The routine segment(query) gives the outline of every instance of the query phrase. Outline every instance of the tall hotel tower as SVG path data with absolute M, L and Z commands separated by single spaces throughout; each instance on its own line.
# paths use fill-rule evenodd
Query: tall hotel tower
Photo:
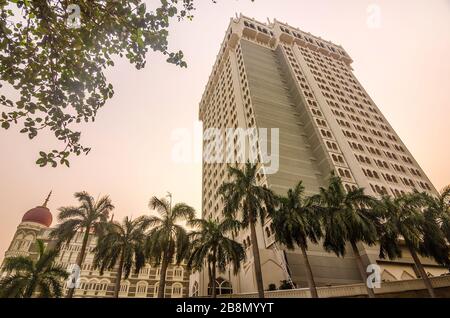
M 352 72 L 352 60 L 342 47 L 275 20 L 272 24 L 261 23 L 241 15 L 231 21 L 201 101 L 199 115 L 205 130 L 209 128 L 225 129 L 230 128 L 279 128 L 279 168 L 276 174 L 265 174 L 263 167 L 258 174 L 258 182 L 283 195 L 299 181 L 303 181 L 307 195 L 316 194 L 320 186 L 325 186 L 331 172 L 341 177 L 346 188 L 363 187 L 369 195 L 379 196 L 383 194 L 397 196 L 415 189 L 435 194 L 436 190 L 419 165 Z M 307 287 L 302 257 L 299 251 L 283 251 L 274 244 L 274 238 L 269 219 L 263 224 L 258 224 L 257 231 L 265 289 L 271 284 L 278 286 L 282 280 L 292 281 L 301 287 Z M 318 245 L 311 245 L 308 253 L 317 285 L 322 286 L 362 283 L 352 251 L 348 250 L 345 258 L 339 258 L 325 251 Z M 203 162 L 203 218 L 222 218 L 223 203 L 217 189 L 227 178 L 227 163 L 209 163 Z M 231 270 L 220 274 L 217 283 L 220 293 L 244 293 L 257 291 L 248 230 L 240 232 L 236 239 L 246 247 L 247 260 L 236 277 Z M 411 255 L 405 250 L 402 259 L 392 261 L 378 259 L 378 248 L 360 245 L 359 248 L 365 264 L 378 264 L 382 270 L 382 279 L 387 281 L 417 278 Z M 208 276 L 206 270 L 191 276 L 190 294 L 203 296 L 208 294 Z M 427 259 L 423 259 L 426 270 L 430 275 L 439 275 L 446 271 Z

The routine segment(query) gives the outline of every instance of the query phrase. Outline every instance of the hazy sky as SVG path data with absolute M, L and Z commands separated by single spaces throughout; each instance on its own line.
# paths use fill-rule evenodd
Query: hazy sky
M 438 189 L 450 183 L 450 85 L 450 0 L 423 1 L 401 0 L 370 1 L 358 0 L 307 0 L 257 0 L 253 3 L 249 0 L 221 0 L 215 5 L 208 0 L 198 0 L 195 20 L 174 25 L 170 34 L 171 48 L 184 50 L 189 66 L 186 70 L 167 64 L 158 54 L 149 54 L 147 68 L 138 72 L 125 61 L 119 61 L 108 76 L 115 88 L 116 94 L 100 112 L 95 123 L 82 128 L 82 142 L 94 149 L 87 157 L 71 158 L 71 168 L 40 168 L 34 164 L 40 149 L 54 149 L 54 136 L 43 134 L 32 142 L 15 130 L 0 130 L 0 256 L 1 260 L 24 213 L 29 209 L 41 204 L 50 190 L 54 193 L 49 205 L 55 220 L 57 207 L 75 204 L 73 193 L 84 189 L 93 195 L 109 194 L 115 205 L 116 219 L 129 214 L 135 216 L 148 212 L 147 204 L 151 195 L 164 196 L 167 191 L 172 191 L 175 201 L 183 201 L 201 210 L 201 163 L 178 164 L 171 161 L 172 132 L 183 127 L 193 132 L 198 116 L 198 105 L 230 19 L 237 12 L 264 21 L 275 18 L 343 46 L 355 61 L 353 65 L 356 75 Z M 375 4 L 382 10 L 379 28 L 374 28 L 369 18 L 370 4 Z

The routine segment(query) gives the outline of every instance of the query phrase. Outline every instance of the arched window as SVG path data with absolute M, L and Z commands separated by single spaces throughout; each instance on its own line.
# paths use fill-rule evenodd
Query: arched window
M 157 282 L 156 284 L 155 282 L 154 289 L 154 293 L 153 297 L 156 298 L 158 297 L 159 286 L 159 282 Z
M 171 298 L 181 298 L 183 295 L 183 287 L 181 283 L 173 283 L 171 289 Z
M 98 280 L 94 279 L 93 279 L 89 281 L 88 288 L 89 291 L 96 291 L 97 289 L 98 284 Z
M 87 290 L 88 288 L 88 284 L 86 280 L 85 279 L 81 279 L 80 282 L 79 289 L 82 290 Z
M 233 291 L 232 288 L 231 284 L 228 281 L 224 280 L 220 285 L 220 294 L 223 295 L 228 294 L 232 294 Z
M 179 280 L 181 279 L 182 281 L 183 277 L 184 271 L 182 267 L 175 267 L 174 270 L 174 279 Z
M 19 233 L 14 239 L 14 243 L 11 249 L 14 250 L 19 250 L 24 237 L 25 236 L 21 233 Z
M 35 236 L 32 234 L 28 234 L 23 239 L 20 245 L 20 250 L 23 251 L 28 251 L 32 242 L 35 240 Z
M 137 283 L 136 288 L 136 297 L 145 297 L 147 295 L 148 283 L 144 281 L 141 281 Z
M 123 281 L 122 283 L 121 281 L 120 290 L 120 294 L 124 295 L 128 295 L 128 294 L 130 283 L 129 281 Z
M 102 280 L 101 281 L 99 285 L 100 285 L 100 289 L 98 289 L 104 293 L 106 293 L 107 290 L 109 285 L 110 281 L 106 279 Z
M 233 293 L 232 286 L 229 282 L 221 277 L 220 277 L 216 279 L 216 294 L 219 295 L 224 295 L 231 294 Z M 211 281 L 208 285 L 208 295 L 212 295 L 212 290 Z
M 139 274 L 140 277 L 147 277 L 149 276 L 150 270 L 151 269 L 150 265 L 146 265 L 146 266 L 140 269 Z

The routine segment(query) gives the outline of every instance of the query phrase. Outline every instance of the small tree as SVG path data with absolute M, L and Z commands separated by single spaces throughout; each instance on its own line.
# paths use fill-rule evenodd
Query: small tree
M 273 192 L 264 186 L 258 185 L 256 179 L 257 165 L 247 162 L 243 170 L 229 166 L 227 170 L 232 181 L 223 183 L 219 189 L 219 193 L 221 193 L 224 199 L 224 215 L 228 218 L 239 220 L 243 229 L 250 228 L 252 249 L 254 260 L 255 275 L 259 298 L 264 298 L 264 288 L 259 250 L 256 232 L 256 225 L 259 219 L 263 225 L 268 210 L 273 209 L 275 200 Z
M 0 280 L 0 298 L 30 298 L 34 295 L 44 298 L 61 297 L 63 293 L 62 285 L 64 280 L 69 276 L 65 269 L 58 265 L 53 264 L 58 253 L 56 249 L 45 252 L 45 248 L 44 244 L 41 240 L 37 240 L 38 254 L 38 259 L 35 261 L 28 257 L 19 256 L 5 259 L 4 270 L 8 275 Z
M 155 209 L 161 216 L 154 216 L 146 217 L 146 221 L 151 228 L 147 236 L 145 249 L 147 258 L 151 260 L 154 264 L 161 264 L 160 279 L 160 283 L 158 293 L 158 298 L 164 298 L 165 292 L 166 273 L 168 266 L 174 258 L 178 264 L 186 257 L 189 246 L 189 238 L 185 228 L 176 222 L 192 220 L 195 216 L 195 210 L 191 207 L 183 203 L 178 203 L 172 208 L 171 203 L 164 199 L 160 199 L 153 197 L 149 203 L 150 209 Z
M 374 245 L 377 241 L 377 219 L 372 211 L 368 207 L 374 205 L 375 199 L 365 194 L 363 189 L 359 188 L 352 190 L 346 191 L 340 178 L 333 175 L 330 179 L 327 188 L 320 188 L 319 194 L 312 197 L 311 199 L 314 204 L 314 209 L 320 213 L 325 234 L 323 245 L 326 251 L 333 252 L 338 256 L 345 256 L 346 242 L 349 242 L 354 254 L 360 275 L 364 283 L 366 282 L 367 276 L 357 245 L 360 242 L 370 245 Z M 374 291 L 365 284 L 368 294 L 371 298 L 375 297 Z
M 421 254 L 429 257 L 433 257 L 437 263 L 450 268 L 450 261 L 449 257 L 450 253 L 450 247 L 447 242 L 450 242 L 450 186 L 445 187 L 438 196 L 433 196 L 426 193 L 420 194 L 423 196 L 425 208 L 424 215 L 423 236 L 423 243 L 421 246 Z
M 87 246 L 91 232 L 93 231 L 98 234 L 101 232 L 102 228 L 107 222 L 109 214 L 114 208 L 109 197 L 105 196 L 96 201 L 95 199 L 86 192 L 75 193 L 75 197 L 80 202 L 80 206 L 76 207 L 63 207 L 59 209 L 58 219 L 61 223 L 50 232 L 50 237 L 58 239 L 58 244 L 65 242 L 69 243 L 77 233 L 83 233 L 82 245 L 76 260 L 76 264 L 81 268 L 86 252 Z M 72 298 L 76 288 L 69 288 L 67 297 Z
M 423 233 L 425 218 L 422 211 L 424 207 L 423 198 L 418 193 L 413 193 L 394 198 L 385 195 L 380 201 L 377 210 L 382 219 L 382 223 L 379 240 L 380 244 L 380 258 L 384 258 L 395 259 L 402 256 L 401 245 L 406 245 L 413 259 L 419 274 L 423 280 L 430 296 L 434 298 L 435 294 L 430 280 L 424 269 L 422 264 L 418 256 L 421 252 L 421 244 L 423 244 Z
M 286 197 L 278 197 L 279 208 L 274 210 L 271 214 L 272 223 L 274 228 L 276 241 L 284 245 L 289 249 L 294 249 L 296 244 L 301 249 L 305 265 L 307 278 L 311 294 L 313 298 L 317 298 L 318 294 L 307 252 L 308 246 L 308 239 L 317 244 L 322 235 L 322 231 L 320 221 L 319 214 L 311 209 L 307 200 L 304 196 L 304 186 L 300 181 L 294 189 L 289 189 Z
M 195 227 L 197 230 L 190 234 L 192 240 L 187 264 L 189 269 L 199 269 L 203 268 L 204 264 L 208 264 L 210 275 L 210 281 L 212 288 L 212 298 L 216 298 L 216 276 L 217 268 L 223 272 L 228 264 L 232 264 L 235 275 L 239 271 L 241 262 L 245 260 L 245 252 L 241 244 L 228 237 L 231 234 L 237 230 L 240 226 L 239 222 L 230 219 L 226 219 L 221 222 L 218 222 L 211 219 L 197 219 L 189 222 L 189 225 Z
M 118 299 L 122 277 L 128 278 L 133 267 L 137 274 L 145 264 L 144 248 L 145 236 L 145 230 L 148 226 L 148 222 L 143 217 L 133 220 L 125 216 L 122 224 L 115 222 L 110 222 L 105 225 L 104 232 L 99 235 L 97 245 L 94 249 L 94 267 L 99 268 L 102 276 L 105 270 L 112 270 L 118 262 L 118 268 L 114 291 L 114 297 Z

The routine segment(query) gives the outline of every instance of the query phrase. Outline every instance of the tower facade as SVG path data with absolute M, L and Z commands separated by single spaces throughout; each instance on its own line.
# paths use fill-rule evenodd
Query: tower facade
M 267 165 L 262 164 L 257 177 L 259 183 L 267 186 L 277 194 L 283 195 L 299 181 L 303 181 L 307 195 L 316 194 L 320 186 L 325 186 L 331 172 L 341 177 L 347 190 L 357 187 L 365 188 L 367 194 L 375 196 L 388 195 L 397 196 L 415 189 L 433 194 L 437 193 L 429 179 L 352 72 L 352 60 L 346 51 L 340 46 L 275 20 L 273 23 L 261 23 L 241 15 L 231 21 L 201 101 L 199 114 L 206 136 L 211 129 L 278 129 L 276 140 L 262 137 L 272 151 L 278 147 L 277 170 L 268 172 Z M 274 243 L 274 235 L 268 218 L 265 224 L 258 224 L 258 237 L 265 288 L 272 284 L 279 285 L 281 280 L 291 280 L 298 286 L 307 287 L 301 252 L 280 251 Z M 320 286 L 357 283 L 361 282 L 353 255 L 350 249 L 344 259 L 325 252 L 319 245 L 310 245 L 309 256 L 316 282 Z M 227 165 L 233 161 L 242 167 L 244 161 L 236 160 L 232 152 L 242 147 L 237 138 L 232 139 L 225 149 L 222 162 L 203 161 L 203 218 L 222 218 L 223 203 L 217 191 L 219 185 L 228 180 Z M 247 260 L 239 274 L 235 276 L 230 272 L 222 273 L 216 286 L 226 285 L 224 292 L 244 293 L 257 291 L 248 231 L 241 231 L 236 239 L 246 247 Z M 405 251 L 402 259 L 395 262 L 379 259 L 377 247 L 370 248 L 361 245 L 359 248 L 365 264 L 379 264 L 383 269 L 382 280 L 410 279 L 417 277 L 411 256 Z M 191 294 L 206 295 L 210 284 L 207 273 L 201 272 L 191 277 Z M 430 275 L 438 275 L 446 271 L 427 259 L 422 259 Z M 249 147 L 262 157 L 261 143 Z M 210 145 L 204 141 L 204 152 L 210 152 Z

